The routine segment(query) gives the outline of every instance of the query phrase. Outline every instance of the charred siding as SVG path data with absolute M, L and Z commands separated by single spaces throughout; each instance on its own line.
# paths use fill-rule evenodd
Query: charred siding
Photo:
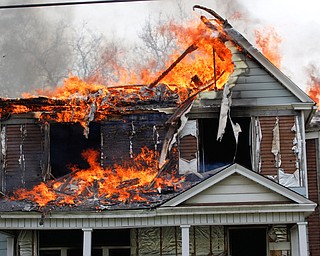
M 5 135 L 6 139 L 5 143 L 6 147 L 6 152 L 3 157 L 4 161 L 4 167 L 3 174 L 4 183 L 3 191 L 9 192 L 17 188 L 30 188 L 41 181 L 44 150 L 43 151 L 44 134 L 40 125 L 38 124 L 7 124 L 5 127 Z
M 292 150 L 293 141 L 295 134 L 291 129 L 294 124 L 294 116 L 279 116 L 280 138 L 280 144 L 281 164 L 281 168 L 287 173 L 294 173 L 296 169 L 296 157 Z M 261 151 L 261 174 L 266 175 L 277 175 L 277 169 L 275 166 L 275 158 L 271 151 L 272 147 L 273 134 L 273 130 L 276 121 L 276 117 L 259 117 L 262 132 Z
M 139 154 L 141 152 L 141 148 L 145 146 L 150 149 L 154 150 L 156 148 L 158 152 L 160 152 L 164 136 L 167 128 L 163 125 L 168 118 L 165 114 L 144 114 L 142 115 L 131 115 L 120 120 L 110 121 L 101 125 L 102 143 L 102 163 L 104 167 L 112 165 L 131 158 L 131 156 Z
M 316 140 L 312 139 L 306 141 L 307 160 L 308 174 L 308 189 L 309 199 L 316 203 L 320 202 L 319 201 L 319 195 L 317 173 L 317 157 Z M 320 223 L 319 216 L 319 207 L 317 207 L 313 213 L 308 217 L 308 223 L 309 221 L 308 230 L 310 253 L 313 256 L 320 256 L 320 232 L 319 227 Z

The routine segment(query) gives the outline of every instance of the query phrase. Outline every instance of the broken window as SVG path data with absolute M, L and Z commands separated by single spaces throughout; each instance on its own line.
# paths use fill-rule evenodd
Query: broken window
M 250 142 L 250 125 L 251 117 L 233 117 L 232 119 L 234 123 L 238 123 L 240 126 L 242 131 L 239 135 L 238 142 L 238 146 L 236 143 L 232 127 L 229 121 L 227 124 L 223 137 L 221 141 L 217 141 L 217 135 L 219 123 L 219 119 L 213 118 L 199 119 L 199 130 L 200 168 L 201 172 L 205 172 L 235 162 L 251 169 Z
M 100 151 L 101 144 L 100 142 L 101 138 L 100 133 L 100 124 L 93 122 L 91 122 L 89 126 L 89 131 L 88 138 L 83 135 L 83 127 L 78 123 L 54 123 L 50 124 L 50 154 L 51 172 L 54 177 L 60 177 L 70 172 L 69 167 L 75 165 L 80 168 L 84 169 L 89 167 L 88 163 L 84 160 L 82 156 L 82 152 L 88 149 L 92 149 Z

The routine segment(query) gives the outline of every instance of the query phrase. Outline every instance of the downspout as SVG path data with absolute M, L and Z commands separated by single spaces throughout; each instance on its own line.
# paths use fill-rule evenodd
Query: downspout
M 304 177 L 304 183 L 306 191 L 305 191 L 307 199 L 308 197 L 308 179 L 307 172 L 306 149 L 306 143 L 305 126 L 305 119 L 304 112 L 302 109 L 301 114 L 301 125 L 302 141 L 303 155 L 303 159 Z

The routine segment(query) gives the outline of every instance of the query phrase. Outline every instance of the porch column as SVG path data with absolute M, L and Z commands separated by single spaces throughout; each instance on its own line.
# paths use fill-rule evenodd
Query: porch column
M 7 236 L 7 256 L 14 256 L 14 237 L 10 236 Z
M 299 256 L 308 256 L 308 251 L 307 234 L 307 222 L 298 222 L 297 224 L 298 230 L 298 234 L 299 252 Z
M 83 256 L 91 256 L 91 252 L 92 238 L 92 233 L 93 229 L 91 228 L 84 228 L 82 229 L 84 233 L 83 234 Z
M 190 225 L 181 225 L 180 228 L 181 228 L 182 242 L 182 256 L 189 256 L 189 231 Z

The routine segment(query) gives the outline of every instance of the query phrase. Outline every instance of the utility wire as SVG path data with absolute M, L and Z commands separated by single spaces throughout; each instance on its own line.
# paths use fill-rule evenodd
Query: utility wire
M 60 2 L 62 3 L 57 2 L 41 3 L 29 4 L 25 4 L 5 5 L 0 5 L 0 9 L 11 9 L 28 8 L 47 7 L 63 6 L 80 5 L 100 4 L 112 3 L 121 2 L 139 2 L 156 1 L 154 0 L 101 0 L 93 1 L 95 0 L 91 1 L 87 1 L 67 2 Z

